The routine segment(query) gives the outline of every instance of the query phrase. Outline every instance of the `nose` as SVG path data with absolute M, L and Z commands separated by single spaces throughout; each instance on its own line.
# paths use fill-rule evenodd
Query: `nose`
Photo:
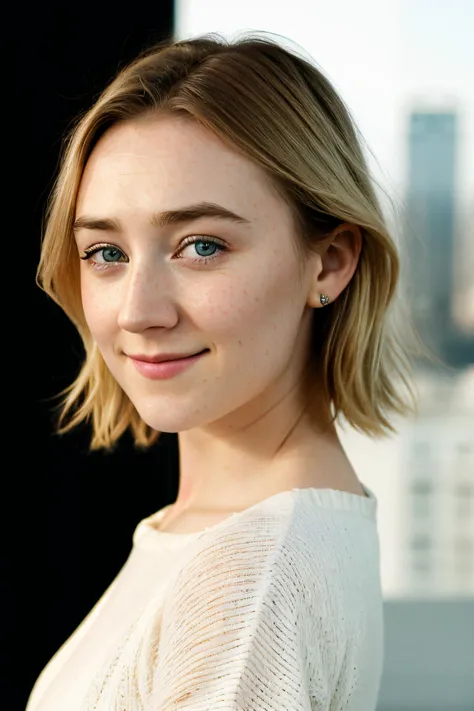
M 175 325 L 177 318 L 177 313 L 173 303 L 170 286 L 167 282 L 166 274 L 156 265 L 138 265 L 134 268 L 130 268 L 127 275 L 123 280 L 118 313 L 118 324 L 120 328 L 126 331 L 137 333 L 153 327 L 161 327 L 170 328 Z

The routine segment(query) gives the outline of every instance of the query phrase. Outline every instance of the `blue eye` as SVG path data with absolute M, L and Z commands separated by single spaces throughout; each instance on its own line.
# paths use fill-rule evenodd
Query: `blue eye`
M 83 251 L 79 257 L 83 260 L 88 260 L 94 255 L 98 255 L 102 256 L 102 259 L 95 257 L 92 261 L 97 264 L 117 263 L 129 261 L 128 259 L 118 247 L 108 244 L 97 244 Z
M 119 261 L 121 253 L 117 248 L 113 247 L 106 247 L 101 250 L 104 261 L 108 262 L 112 262 Z
M 206 263 L 216 258 L 225 251 L 228 251 L 227 247 L 222 243 L 213 238 L 192 236 L 184 239 L 179 252 L 183 251 L 185 247 L 192 245 L 196 245 L 196 249 L 198 249 L 198 245 L 203 245 L 205 253 L 200 255 L 198 258 L 191 258 L 191 262 L 201 262 Z M 214 250 L 213 254 L 208 254 L 208 249 Z M 216 254 L 216 249 L 218 250 Z

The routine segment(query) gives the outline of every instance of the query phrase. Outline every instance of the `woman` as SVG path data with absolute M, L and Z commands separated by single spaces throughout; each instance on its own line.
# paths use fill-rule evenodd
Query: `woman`
M 161 42 L 119 73 L 75 128 L 68 142 L 49 209 L 38 275 L 39 284 L 65 311 L 83 338 L 86 354 L 82 370 L 65 394 L 59 432 L 91 420 L 93 449 L 112 447 L 129 427 L 138 446 L 151 447 L 161 432 L 178 432 L 180 469 L 177 501 L 138 523 L 128 561 L 88 616 L 43 670 L 30 696 L 27 711 L 263 709 L 369 711 L 376 707 L 383 662 L 383 613 L 375 495 L 360 482 L 337 436 L 336 417 L 372 437 L 395 431 L 391 418 L 415 411 L 406 336 L 397 331 L 393 317 L 400 256 L 384 220 L 350 115 L 331 84 L 311 63 L 263 36 L 229 41 L 213 34 L 191 40 Z

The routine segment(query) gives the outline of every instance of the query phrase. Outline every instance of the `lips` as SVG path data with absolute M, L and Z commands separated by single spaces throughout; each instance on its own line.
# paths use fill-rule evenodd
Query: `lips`
M 206 348 L 198 352 L 187 355 L 174 354 L 166 354 L 155 356 L 148 356 L 143 354 L 132 355 L 128 356 L 134 360 L 146 363 L 155 363 L 169 362 L 177 360 L 185 360 L 196 356 L 208 351 L 209 349 Z
M 178 376 L 191 368 L 202 359 L 203 355 L 209 352 L 209 348 L 189 356 L 181 356 L 178 358 L 170 359 L 170 354 L 162 354 L 168 356 L 168 359 L 159 361 L 141 360 L 139 356 L 128 356 L 139 373 L 146 378 L 152 380 L 166 380 Z

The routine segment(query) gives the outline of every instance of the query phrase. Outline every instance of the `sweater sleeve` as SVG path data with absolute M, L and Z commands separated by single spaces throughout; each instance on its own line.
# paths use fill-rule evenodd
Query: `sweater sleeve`
M 327 711 L 329 707 L 330 672 L 334 673 L 333 639 L 314 638 L 314 621 L 308 626 L 308 610 L 316 605 L 315 613 L 319 615 L 303 557 L 288 542 L 281 528 L 269 526 L 262 519 L 257 530 L 254 525 L 230 527 L 195 552 L 181 569 L 170 588 L 163 609 L 159 639 L 151 681 L 151 692 L 145 706 L 146 711 L 279 711 Z M 310 688 L 310 676 L 313 664 L 317 665 L 317 692 Z M 325 580 L 321 588 L 326 597 L 331 593 Z

